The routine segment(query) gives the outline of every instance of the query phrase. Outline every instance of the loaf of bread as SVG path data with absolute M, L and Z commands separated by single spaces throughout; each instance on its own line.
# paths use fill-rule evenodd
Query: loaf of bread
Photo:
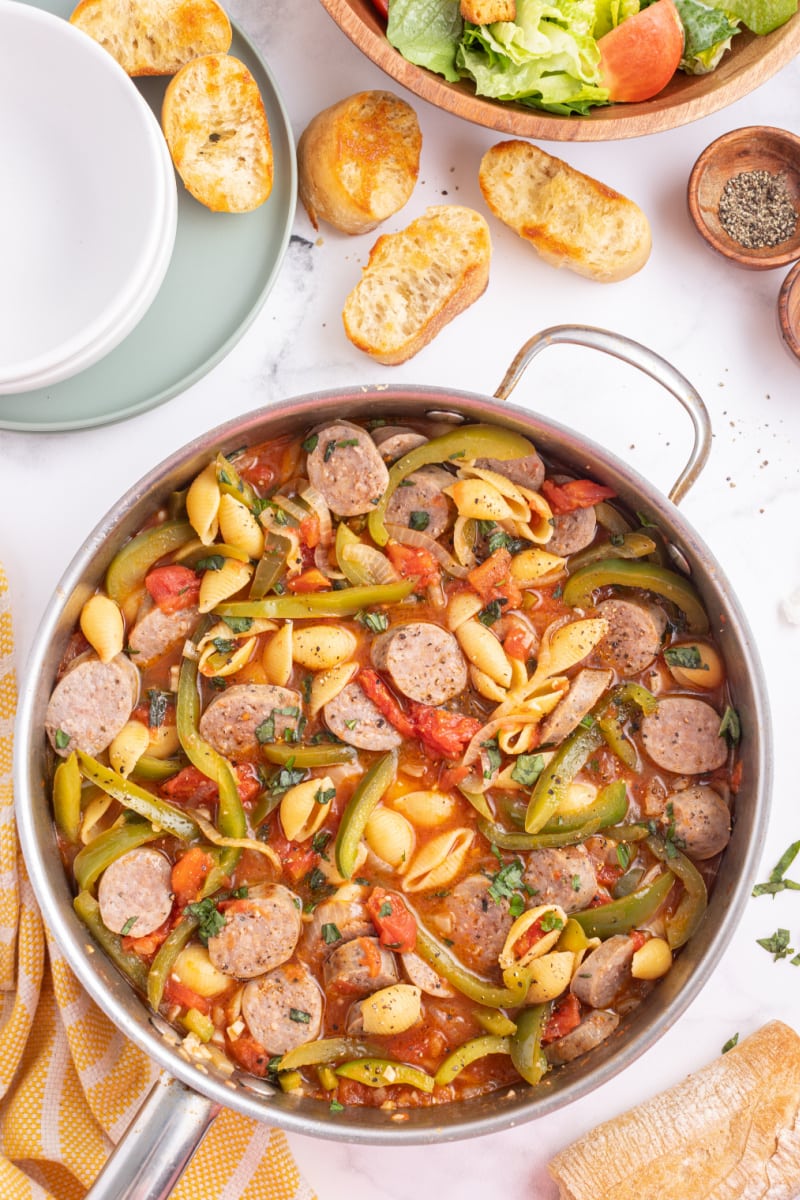
M 300 137 L 297 149 L 300 198 L 315 229 L 321 219 L 349 235 L 368 232 L 403 207 L 413 192 L 418 176 L 422 138 L 416 114 L 407 102 L 387 91 L 372 90 L 357 93 L 327 108 L 314 117 Z
M 193 58 L 211 53 L 226 53 L 231 47 L 232 29 L 226 11 L 214 0 L 81 0 L 70 17 L 71 23 L 82 29 L 111 53 L 130 76 L 172 75 Z
M 549 1165 L 550 1175 L 558 1183 L 560 1200 L 752 1200 L 790 1200 L 800 1194 L 800 1037 L 784 1023 L 773 1021 L 676 1086 L 592 1130 L 554 1158 Z
M 479 213 L 465 206 L 432 206 L 404 230 L 379 237 L 371 251 L 360 282 L 348 296 L 343 311 L 344 329 L 353 344 L 380 362 L 390 366 L 406 361 L 427 345 L 448 322 L 478 299 L 488 285 L 491 245 L 487 222 Z
M 178 71 L 167 87 L 162 108 L 162 126 L 174 164 L 187 189 L 201 203 L 216 212 L 245 212 L 256 208 L 269 197 L 273 179 L 273 156 L 268 122 L 257 83 L 245 65 L 231 55 L 206 55 L 192 61 Z
M 545 261 L 557 267 L 565 267 L 595 280 L 609 282 L 621 280 L 640 270 L 647 260 L 651 247 L 650 225 L 645 215 L 635 203 L 603 184 L 525 141 L 511 140 L 494 145 L 482 158 L 479 174 L 480 186 L 491 212 L 532 245 Z

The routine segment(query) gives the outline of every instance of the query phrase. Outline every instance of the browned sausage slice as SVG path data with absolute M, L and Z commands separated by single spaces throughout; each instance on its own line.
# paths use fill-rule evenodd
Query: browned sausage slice
M 317 1038 L 321 1028 L 323 1000 L 319 986 L 306 966 L 298 960 L 293 960 L 246 984 L 242 994 L 242 1015 L 251 1034 L 264 1048 L 270 1056 L 281 1054 Z
M 413 952 L 407 952 L 400 955 L 403 968 L 408 980 L 426 994 L 441 997 L 451 997 L 457 994 L 445 979 L 441 976 L 418 955 Z
M 492 471 L 503 476 L 519 486 L 524 487 L 532 491 L 539 491 L 545 476 L 545 470 L 542 461 L 536 453 L 515 459 L 503 460 L 488 458 L 483 458 L 476 460 L 475 465 L 480 468 Z
M 326 988 L 339 995 L 365 996 L 398 982 L 398 972 L 393 954 L 382 946 L 377 937 L 357 937 L 338 947 L 330 954 L 324 965 L 323 971 Z
M 161 852 L 148 847 L 139 847 L 127 852 L 110 864 L 101 877 L 98 888 L 98 898 L 101 918 L 108 929 L 117 934 L 123 933 L 138 937 L 151 933 L 162 925 L 172 911 L 171 864 Z
M 583 1002 L 594 1008 L 606 1008 L 610 1006 L 619 991 L 631 977 L 631 964 L 636 947 L 635 940 L 626 934 L 616 934 L 609 938 L 583 959 L 571 983 L 571 991 Z
M 599 604 L 596 613 L 608 621 L 609 630 L 596 648 L 596 655 L 600 660 L 626 677 L 641 671 L 651 663 L 659 651 L 667 620 L 664 610 L 656 604 L 639 603 L 620 599 L 610 599 Z
M 600 699 L 612 682 L 613 674 L 611 670 L 598 670 L 590 668 L 583 668 L 576 673 L 566 694 L 542 724 L 540 734 L 540 744 L 559 743 L 567 737 Z
M 568 912 L 577 911 L 588 907 L 597 891 L 597 879 L 590 855 L 583 845 L 569 847 L 536 849 L 529 854 L 524 873 L 524 881 L 533 891 L 532 904 L 556 904 Z
M 387 523 L 417 530 L 434 539 L 438 538 L 449 527 L 451 516 L 450 501 L 441 489 L 454 481 L 446 472 L 424 469 L 413 473 L 397 487 L 388 504 L 385 518 Z
M 388 484 L 388 470 L 373 440 L 365 430 L 348 422 L 343 421 L 326 426 L 313 435 L 317 438 L 314 448 L 307 456 L 307 472 L 310 483 L 320 492 L 331 510 L 338 516 L 351 516 L 371 512 L 384 493 Z
M 661 699 L 655 712 L 643 718 L 641 726 L 642 739 L 646 752 L 656 765 L 678 774 L 698 774 L 717 769 L 725 763 L 728 753 L 727 741 L 719 733 L 720 717 L 713 707 L 704 701 L 685 696 L 674 696 Z
M 139 679 L 137 670 L 123 654 L 105 664 L 93 655 L 75 662 L 54 689 L 47 706 L 45 721 L 47 734 L 57 754 L 65 757 L 76 748 L 95 757 L 106 748 L 127 722 L 138 698 Z
M 731 816 L 727 805 L 717 791 L 710 787 L 692 785 L 682 790 L 671 794 L 667 800 L 665 815 L 672 840 L 692 859 L 701 860 L 712 858 L 727 846 L 731 833 Z
M 405 426 L 386 426 L 372 431 L 372 437 L 384 461 L 390 465 L 410 451 L 425 443 L 428 439 L 423 435 Z
M 459 694 L 465 688 L 467 681 L 467 666 L 455 636 L 440 626 L 427 622 L 415 622 L 405 625 L 395 626 L 374 640 L 371 649 L 372 662 L 376 669 L 388 672 L 399 691 L 412 700 L 430 705 L 439 705 Z
M 290 890 L 280 884 L 270 885 L 263 896 L 233 900 L 225 910 L 225 926 L 208 939 L 208 951 L 212 964 L 220 971 L 240 979 L 251 979 L 284 963 L 292 956 L 301 932 L 301 902 Z
M 280 741 L 288 730 L 295 733 L 302 713 L 300 694 L 293 690 L 269 684 L 236 684 L 215 697 L 201 716 L 199 724 L 200 734 L 220 753 L 236 761 L 251 759 L 256 755 L 261 743 Z
M 563 514 L 553 515 L 553 535 L 546 545 L 547 552 L 566 557 L 583 549 L 591 543 L 595 535 L 597 523 L 594 508 L 590 507 Z
M 600 1044 L 612 1034 L 619 1024 L 620 1017 L 615 1013 L 602 1010 L 593 1010 L 584 1017 L 578 1027 L 544 1047 L 546 1058 L 551 1065 L 562 1065 L 581 1056 Z
M 324 720 L 328 728 L 336 737 L 350 745 L 363 749 L 381 751 L 399 747 L 402 742 L 401 736 L 357 683 L 350 683 L 323 707 Z
M 155 662 L 170 650 L 188 637 L 196 628 L 199 618 L 199 610 L 194 606 L 172 613 L 165 613 L 157 606 L 148 602 L 142 608 L 135 624 L 131 630 L 128 639 L 129 650 L 135 655 L 136 665 L 143 669 Z
M 495 901 L 487 892 L 491 882 L 485 876 L 477 874 L 468 877 L 457 884 L 448 900 L 446 912 L 434 919 L 438 931 L 452 942 L 455 954 L 468 966 L 482 973 L 489 973 L 498 967 L 498 958 L 512 923 L 512 919 L 506 900 Z

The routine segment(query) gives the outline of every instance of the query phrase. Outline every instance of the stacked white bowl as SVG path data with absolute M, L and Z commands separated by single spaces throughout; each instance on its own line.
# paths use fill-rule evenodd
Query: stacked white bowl
M 64 19 L 15 0 L 0 0 L 0 111 L 3 127 L 3 182 L 0 188 L 0 228 L 3 248 L 0 260 L 0 396 L 45 387 L 78 373 L 111 351 L 143 317 L 164 279 L 173 250 L 177 220 L 177 191 L 173 166 L 157 120 L 132 81 L 106 50 Z

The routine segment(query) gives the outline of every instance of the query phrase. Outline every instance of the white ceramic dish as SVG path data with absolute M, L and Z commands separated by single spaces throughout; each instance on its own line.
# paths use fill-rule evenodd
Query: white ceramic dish
M 105 355 L 131 331 L 154 299 L 169 264 L 176 231 L 177 195 L 173 169 L 158 123 L 131 80 L 106 51 L 66 21 L 14 0 L 0 0 L 0 110 L 4 115 L 4 164 L 14 187 L 0 190 L 0 228 L 14 232 L 4 240 L 3 288 L 0 303 L 0 393 L 14 393 L 53 383 L 79 372 Z

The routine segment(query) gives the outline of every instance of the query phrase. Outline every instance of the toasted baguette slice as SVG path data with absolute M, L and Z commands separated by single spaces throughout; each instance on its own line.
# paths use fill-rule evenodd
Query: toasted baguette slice
M 71 23 L 82 29 L 111 53 L 130 76 L 173 75 L 186 63 L 197 57 L 211 53 L 226 53 L 231 46 L 232 28 L 226 12 L 215 0 L 81 0 L 70 17 Z
M 273 179 L 273 155 L 267 118 L 256 81 L 243 63 L 230 55 L 209 55 L 194 60 L 179 71 L 167 86 L 162 109 L 162 126 L 173 161 L 188 191 L 201 203 L 217 212 L 245 212 L 256 208 L 269 197 Z
M 405 362 L 431 341 L 448 322 L 479 298 L 488 284 L 491 247 L 489 228 L 483 216 L 468 207 L 446 206 L 429 207 L 424 215 L 399 232 L 380 236 L 372 249 L 360 282 L 346 299 L 343 314 L 345 332 L 354 345 L 383 364 L 393 365 Z
M 582 275 L 603 282 L 619 281 L 644 267 L 651 249 L 650 227 L 646 216 L 635 203 L 603 184 L 527 142 L 511 140 L 497 144 L 484 154 L 479 171 L 479 183 L 489 208 L 501 220 L 532 245 L 544 260 L 557 267 L 566 267 Z
M 387 91 L 373 90 L 361 92 L 340 101 L 316 115 L 300 137 L 297 148 L 300 197 L 316 230 L 320 219 L 349 234 L 367 233 L 402 207 L 411 196 L 418 177 L 422 138 L 416 114 L 407 102 Z
M 678 1085 L 588 1132 L 550 1162 L 548 1171 L 560 1187 L 559 1200 L 694 1200 L 785 1200 L 800 1195 L 800 1037 L 786 1025 L 774 1020 Z

